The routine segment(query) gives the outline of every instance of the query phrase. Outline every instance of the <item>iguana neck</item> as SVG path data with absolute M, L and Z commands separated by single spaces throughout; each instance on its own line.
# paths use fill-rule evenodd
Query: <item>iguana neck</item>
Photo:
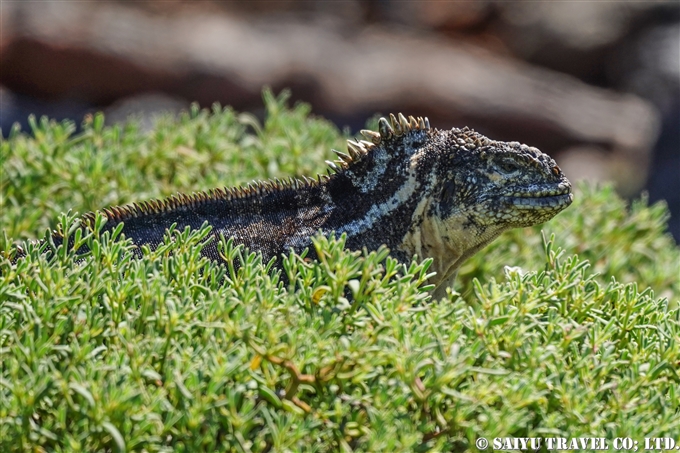
M 347 244 L 349 248 L 375 250 L 383 243 L 392 250 L 393 255 L 401 253 L 398 248 L 412 224 L 412 218 L 422 197 L 421 181 L 425 176 L 414 166 L 408 165 L 409 161 L 402 158 L 397 151 L 377 147 L 364 157 L 330 179 L 324 186 L 332 201 L 333 212 L 324 226 L 324 230 L 347 234 Z M 398 159 L 406 164 L 396 165 L 390 159 Z

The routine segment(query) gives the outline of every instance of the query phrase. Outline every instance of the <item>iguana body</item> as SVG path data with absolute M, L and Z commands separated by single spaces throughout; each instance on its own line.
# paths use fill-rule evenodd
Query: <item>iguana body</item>
M 417 254 L 420 258 L 433 258 L 434 283 L 441 293 L 463 261 L 509 228 L 529 226 L 546 221 L 568 206 L 573 198 L 570 184 L 552 159 L 536 149 L 515 143 L 495 142 L 466 128 L 444 131 L 430 128 L 427 119 L 400 116 L 380 119 L 379 132 L 361 131 L 369 141 L 349 142 L 348 154 L 338 153 L 340 160 L 328 163 L 333 171 L 316 179 L 260 182 L 246 188 L 220 189 L 189 195 L 179 194 L 168 199 L 105 209 L 101 212 L 107 219 L 107 230 L 124 221 L 123 233 L 135 243 L 155 246 L 162 242 L 165 231 L 175 222 L 180 230 L 186 226 L 198 228 L 206 222 L 211 225 L 215 236 L 223 234 L 264 255 L 265 260 L 293 249 L 299 252 L 311 245 L 310 237 L 319 231 L 346 233 L 348 248 L 373 250 L 385 243 L 391 250 L 392 256 L 405 263 Z M 206 256 L 219 261 L 215 240 L 202 251 Z M 87 214 L 85 220 L 91 220 L 94 214 Z

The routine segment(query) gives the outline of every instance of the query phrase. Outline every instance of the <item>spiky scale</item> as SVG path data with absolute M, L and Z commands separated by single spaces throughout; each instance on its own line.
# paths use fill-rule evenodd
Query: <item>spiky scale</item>
M 378 124 L 379 128 L 379 131 L 381 138 L 385 139 L 389 139 L 390 138 L 394 135 L 394 131 L 387 119 L 383 117 L 381 117 Z
M 381 141 L 381 137 L 379 133 L 369 130 L 364 129 L 359 132 L 365 137 L 365 138 L 375 145 L 379 145 Z
M 349 162 L 352 160 L 351 156 L 338 150 L 332 149 L 331 151 L 337 155 L 341 160 L 345 162 Z
M 390 114 L 390 123 L 394 132 L 395 136 L 400 136 L 403 134 L 403 130 L 397 118 L 394 114 Z
M 350 140 L 347 141 L 348 146 L 348 150 L 353 159 L 358 159 L 362 157 L 366 150 L 363 147 L 359 142 L 355 142 Z
M 334 172 L 338 172 L 342 169 L 340 167 L 336 165 L 336 163 L 332 161 L 326 160 L 325 162 Z
M 403 132 L 407 132 L 410 130 L 410 126 L 409 121 L 402 113 L 398 113 L 398 115 L 399 123 L 401 127 Z
M 415 117 L 411 116 L 408 117 L 409 123 L 409 125 L 412 130 L 416 130 L 419 128 L 418 123 L 418 122 Z

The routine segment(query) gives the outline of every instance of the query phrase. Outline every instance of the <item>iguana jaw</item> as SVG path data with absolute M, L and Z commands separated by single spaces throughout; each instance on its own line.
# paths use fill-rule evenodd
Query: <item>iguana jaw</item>
M 573 196 L 570 183 L 566 179 L 556 184 L 552 184 L 545 186 L 534 186 L 527 189 L 524 188 L 516 189 L 509 195 L 502 195 L 500 196 L 517 209 L 553 209 L 560 211 L 570 205 L 573 200 Z
M 573 200 L 573 194 L 569 193 L 568 194 L 534 197 L 536 196 L 515 197 L 517 196 L 507 197 L 504 198 L 513 205 L 517 209 L 536 209 L 540 210 L 549 209 L 561 210 L 570 205 Z
M 547 221 L 566 208 L 573 202 L 573 195 L 571 191 L 571 184 L 563 177 L 559 182 L 551 184 L 530 187 L 526 190 L 518 189 L 509 190 L 504 194 L 500 194 L 495 197 L 497 201 L 490 201 L 495 215 L 500 216 L 509 227 L 525 227 L 535 225 Z

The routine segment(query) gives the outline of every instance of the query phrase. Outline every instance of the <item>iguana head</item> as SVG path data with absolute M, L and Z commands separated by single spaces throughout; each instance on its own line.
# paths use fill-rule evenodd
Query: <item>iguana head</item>
M 380 133 L 361 131 L 373 144 L 364 143 L 363 147 L 372 162 L 364 168 L 349 166 L 346 170 L 354 173 L 351 178 L 360 189 L 370 190 L 377 184 L 388 186 L 391 181 L 399 180 L 391 191 L 403 195 L 391 197 L 411 204 L 408 228 L 396 248 L 408 256 L 417 255 L 421 258 L 433 258 L 433 270 L 437 272 L 432 282 L 440 289 L 434 295 L 441 295 L 445 287 L 454 277 L 462 262 L 510 228 L 530 226 L 545 222 L 570 205 L 573 199 L 570 183 L 552 158 L 535 148 L 513 142 L 494 141 L 467 128 L 444 131 L 430 128 L 427 119 L 400 116 L 380 120 Z M 376 177 L 378 172 L 389 176 Z

